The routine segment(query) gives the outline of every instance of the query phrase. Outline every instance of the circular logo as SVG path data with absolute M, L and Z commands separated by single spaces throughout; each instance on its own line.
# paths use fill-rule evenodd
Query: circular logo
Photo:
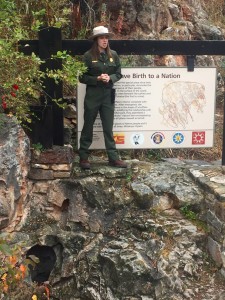
M 182 133 L 178 132 L 174 134 L 173 137 L 173 141 L 175 144 L 179 144 L 183 143 L 184 139 L 184 135 Z
M 135 133 L 131 135 L 131 143 L 135 146 L 136 146 L 140 145 L 144 143 L 144 135 L 141 133 Z
M 160 132 L 155 132 L 151 137 L 152 142 L 155 144 L 161 144 L 162 142 L 165 138 L 165 136 Z

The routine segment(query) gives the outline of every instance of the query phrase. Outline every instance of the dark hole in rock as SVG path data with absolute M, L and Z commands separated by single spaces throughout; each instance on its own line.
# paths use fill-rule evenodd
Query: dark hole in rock
M 64 212 L 64 211 L 68 211 L 69 207 L 70 201 L 69 199 L 65 199 L 62 204 L 61 210 Z
M 68 216 L 69 208 L 70 204 L 70 200 L 69 199 L 65 199 L 62 204 L 61 209 L 61 217 L 60 222 L 63 229 L 66 229 L 66 227 Z
M 52 271 L 56 261 L 56 256 L 55 252 L 53 248 L 49 246 L 35 245 L 27 251 L 26 256 L 30 261 L 31 259 L 31 264 L 29 264 L 29 266 L 31 278 L 33 282 L 42 283 L 46 281 L 48 281 L 51 271 Z M 37 259 L 34 257 L 38 258 L 38 262 L 37 263 Z

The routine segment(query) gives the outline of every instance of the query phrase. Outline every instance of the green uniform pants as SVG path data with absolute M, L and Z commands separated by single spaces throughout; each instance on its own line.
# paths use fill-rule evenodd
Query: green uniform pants
M 114 107 L 114 103 L 112 103 L 111 98 L 111 89 L 109 88 L 91 86 L 87 86 L 85 98 L 84 103 L 84 125 L 81 133 L 80 142 L 79 155 L 81 160 L 87 160 L 89 155 L 89 147 L 91 146 L 93 138 L 93 126 L 97 116 L 98 112 L 99 112 L 102 123 L 105 145 L 109 161 L 110 160 L 115 160 L 119 159 L 118 152 L 116 148 L 115 143 L 113 135 Z

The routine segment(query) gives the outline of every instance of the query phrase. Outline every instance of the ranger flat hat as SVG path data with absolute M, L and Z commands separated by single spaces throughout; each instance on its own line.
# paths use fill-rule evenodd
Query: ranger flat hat
M 111 37 L 113 36 L 113 33 L 112 33 L 107 30 L 109 29 L 104 26 L 98 26 L 94 28 L 93 31 L 92 35 L 89 38 L 89 40 L 93 40 L 95 38 L 99 36 L 105 35 Z

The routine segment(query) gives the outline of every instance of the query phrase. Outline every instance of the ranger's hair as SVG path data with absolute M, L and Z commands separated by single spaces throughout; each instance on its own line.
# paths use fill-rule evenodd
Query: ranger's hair
M 100 52 L 98 48 L 97 37 L 96 37 L 93 42 L 93 44 L 91 48 L 91 53 L 93 60 L 98 60 L 100 56 Z M 109 48 L 109 43 L 108 43 L 106 48 L 106 52 L 109 58 L 113 58 L 113 57 L 110 47 Z

